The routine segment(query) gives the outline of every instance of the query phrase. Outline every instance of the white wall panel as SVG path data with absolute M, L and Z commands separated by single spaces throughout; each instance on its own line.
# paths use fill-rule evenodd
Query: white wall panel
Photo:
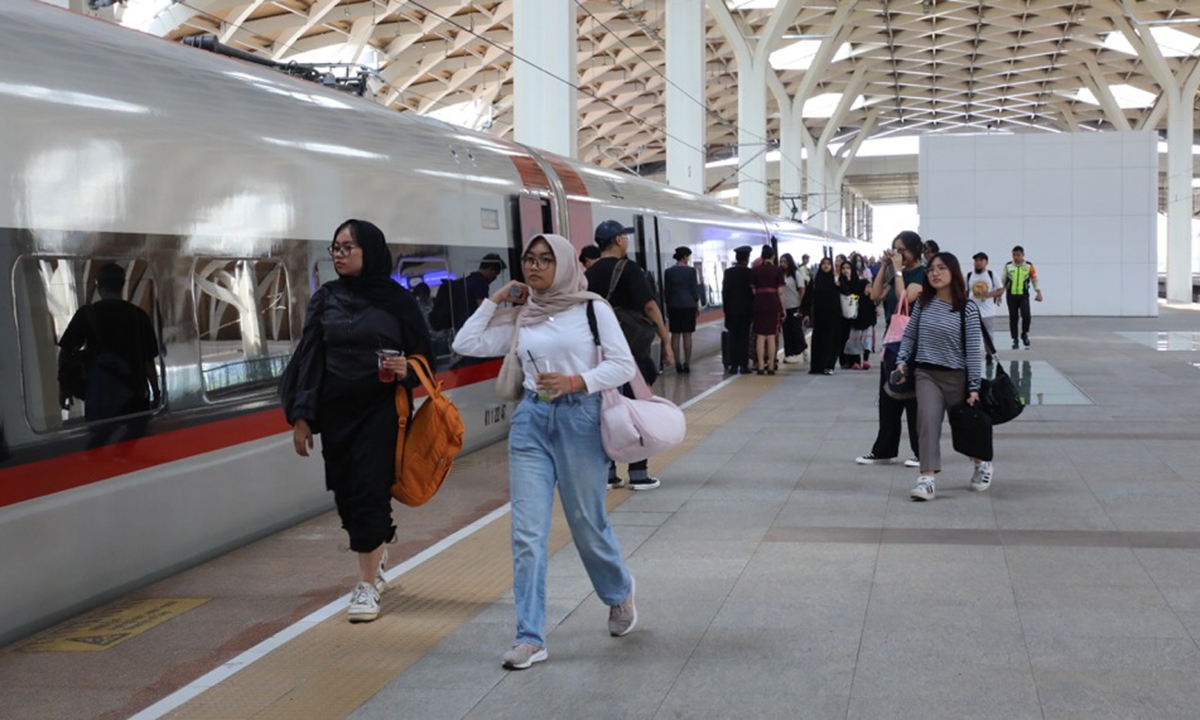
M 1070 209 L 1075 216 L 1097 214 L 1119 214 L 1123 206 L 1122 198 L 1123 190 L 1122 182 L 1123 176 L 1120 168 L 1106 167 L 1085 168 L 1075 167 L 1072 172 L 1072 204 Z
M 976 217 L 975 190 L 977 175 L 974 171 L 953 170 L 936 175 L 930 178 L 931 185 L 929 191 L 942 199 L 941 213 L 943 217 Z
M 1088 315 L 1151 316 L 1157 314 L 1155 213 L 1158 158 L 1154 133 L 1094 133 L 923 137 L 921 144 L 919 209 L 922 235 L 935 238 L 967 264 L 974 251 L 983 250 L 992 258 L 990 267 L 998 272 L 1010 258 L 1012 245 L 1024 245 L 1027 258 L 1036 265 L 1046 301 L 1034 305 L 1033 315 Z M 1112 277 L 1108 283 L 1095 282 L 1096 277 Z
M 1039 264 L 1056 263 L 1069 264 L 1073 255 L 1071 238 L 1073 234 L 1072 218 L 1059 215 L 1036 216 L 1027 215 L 1022 219 L 1023 233 L 1016 242 L 1009 243 L 1001 249 L 999 254 L 990 257 L 997 258 L 1001 267 L 1011 259 L 1011 249 L 1013 245 L 1020 244 L 1025 247 L 1038 249 Z
M 1069 170 L 1072 165 L 1072 147 L 1061 143 L 1057 135 L 1046 134 L 1021 136 L 1025 139 L 1022 148 L 1012 147 L 1012 153 L 1021 152 L 1025 159 L 1024 167 L 1027 171 L 1036 169 L 1059 170 Z
M 1123 140 L 1118 133 L 1088 133 L 1062 136 L 1070 140 L 1072 151 L 1072 167 L 1077 169 L 1082 168 L 1118 168 L 1122 166 L 1123 156 Z
M 1157 201 L 1157 166 L 1138 166 L 1122 168 L 1122 200 L 1121 210 L 1122 214 L 1140 217 L 1144 217 L 1144 210 L 1147 205 L 1154 206 Z
M 1054 216 L 1060 214 L 1063 208 L 1069 206 L 1072 200 L 1071 170 L 1062 168 L 1049 168 L 1025 173 L 1021 184 L 1023 195 L 1023 214 L 1027 216 Z
M 1021 150 L 987 143 L 973 143 L 975 152 L 975 169 L 979 171 L 1004 170 L 1022 170 L 1024 166 L 1024 158 Z
M 1157 228 L 1154 220 L 1143 217 L 1126 215 L 1121 218 L 1121 230 L 1122 240 L 1120 261 L 1129 263 L 1150 264 L 1157 268 L 1157 254 L 1156 249 Z M 1155 283 L 1158 276 L 1155 272 Z
M 975 205 L 977 217 L 1003 216 L 1010 217 L 1023 215 L 1023 172 L 1019 170 L 982 170 L 978 173 L 975 185 Z
M 937 241 L 943 250 L 954 253 L 962 260 L 965 252 L 967 258 L 979 249 L 977 222 L 976 218 L 947 218 L 941 223 L 938 234 L 932 234 L 928 236 Z M 894 237 L 895 231 L 890 235 Z

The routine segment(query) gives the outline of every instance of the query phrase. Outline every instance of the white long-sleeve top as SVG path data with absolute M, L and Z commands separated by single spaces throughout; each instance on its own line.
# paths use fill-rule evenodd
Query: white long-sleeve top
M 633 378 L 638 369 L 613 310 L 604 302 L 594 302 L 594 307 L 604 360 L 599 363 L 587 316 L 587 304 L 581 303 L 538 324 L 520 328 L 517 349 L 524 373 L 524 388 L 536 392 L 536 374 L 530 356 L 547 358 L 556 373 L 582 376 L 587 393 L 594 393 L 609 388 L 619 387 Z M 489 328 L 488 324 L 499 306 L 489 298 L 485 300 L 458 332 L 453 343 L 453 350 L 462 355 L 477 357 L 493 357 L 507 355 L 515 326 L 506 324 Z

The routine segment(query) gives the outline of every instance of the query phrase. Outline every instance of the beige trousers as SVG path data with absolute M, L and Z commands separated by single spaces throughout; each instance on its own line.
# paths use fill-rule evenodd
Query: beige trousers
M 938 473 L 941 469 L 940 440 L 943 423 L 947 410 L 964 402 L 966 397 L 966 370 L 932 370 L 924 368 L 916 368 L 914 375 L 916 390 L 918 438 L 920 465 L 923 472 Z

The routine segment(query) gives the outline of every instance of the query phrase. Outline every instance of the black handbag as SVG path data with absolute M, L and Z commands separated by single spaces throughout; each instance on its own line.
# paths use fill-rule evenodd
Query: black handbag
M 993 425 L 1004 424 L 1016 418 L 1023 412 L 1024 403 L 1015 384 L 1000 365 L 996 362 L 994 378 L 990 379 L 983 378 L 979 391 L 979 404 L 983 411 L 989 415 Z M 986 328 L 981 326 L 984 340 L 987 347 L 994 348 L 991 337 Z M 963 325 L 964 348 L 965 346 L 965 318 Z
M 1024 404 L 1015 384 L 1007 373 L 998 363 L 995 368 L 995 376 L 992 380 L 982 379 L 979 394 L 981 407 L 990 417 L 994 425 L 1004 424 L 1016 418 L 1023 412 Z
M 952 437 L 953 450 L 969 457 L 990 462 L 993 458 L 993 420 L 980 406 L 981 402 L 973 406 L 964 403 L 950 409 L 948 413 Z
M 647 317 L 641 308 L 634 310 L 614 306 L 613 309 L 634 358 L 649 357 L 652 343 L 657 334 L 657 327 L 653 321 Z M 610 298 L 615 289 L 628 262 L 627 258 L 621 258 L 614 267 L 606 299 Z

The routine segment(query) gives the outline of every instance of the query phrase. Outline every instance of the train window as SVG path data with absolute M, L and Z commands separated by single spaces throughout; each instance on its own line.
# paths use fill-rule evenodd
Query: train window
M 24 257 L 17 264 L 14 287 L 26 417 L 35 433 L 61 430 L 89 423 L 98 423 L 89 444 L 96 447 L 112 440 L 129 439 L 138 428 L 145 430 L 145 421 L 113 424 L 112 419 L 146 417 L 161 401 L 161 367 L 159 359 L 155 286 L 145 261 L 125 258 Z
M 199 340 L 201 372 L 204 391 L 208 397 L 272 391 L 289 358 L 292 344 L 286 273 L 281 263 L 271 260 L 233 259 L 199 259 L 194 266 L 192 280 Z
M 448 261 L 442 257 L 401 257 L 397 262 L 395 278 L 400 284 L 414 293 L 427 324 L 436 358 L 435 370 L 446 370 L 452 363 L 451 346 L 456 325 L 452 316 L 453 306 L 447 295 L 438 302 L 439 296 L 450 289 L 449 283 L 457 278 L 449 269 Z M 444 317 L 440 321 L 434 307 L 438 306 L 438 313 L 451 312 L 450 327 L 442 327 L 446 324 Z

